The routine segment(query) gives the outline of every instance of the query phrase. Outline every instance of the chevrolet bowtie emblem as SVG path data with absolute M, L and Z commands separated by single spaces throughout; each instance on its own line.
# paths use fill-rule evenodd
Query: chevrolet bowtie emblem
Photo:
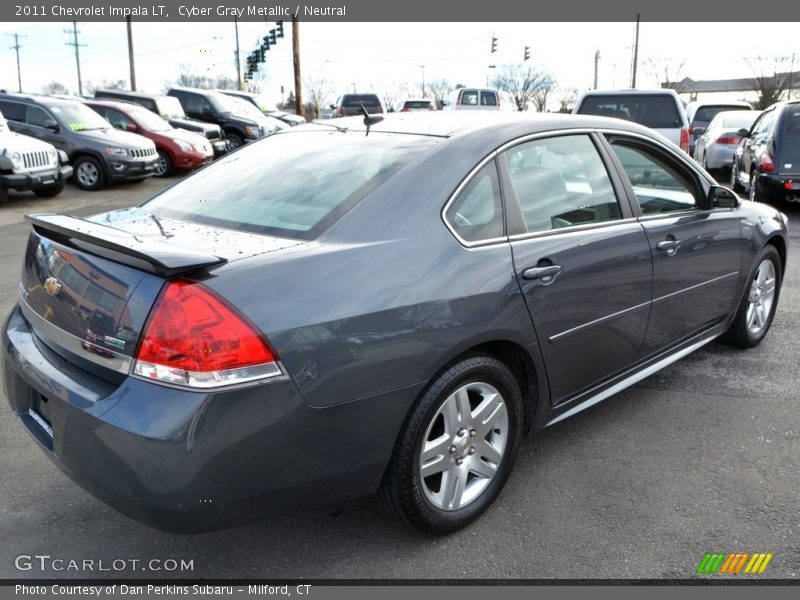
M 52 296 L 56 296 L 60 290 L 62 286 L 58 279 L 54 277 L 48 277 L 45 281 L 43 285 L 44 290 L 47 294 Z

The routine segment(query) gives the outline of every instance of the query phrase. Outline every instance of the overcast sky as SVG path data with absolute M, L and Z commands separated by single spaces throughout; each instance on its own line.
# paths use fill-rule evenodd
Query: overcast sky
M 600 50 L 599 87 L 628 87 L 635 25 L 626 23 L 301 23 L 301 53 L 303 76 L 330 80 L 332 98 L 346 90 L 375 91 L 405 83 L 415 87 L 436 78 L 446 78 L 451 84 L 486 85 L 489 64 L 521 63 L 525 45 L 530 47 L 533 62 L 551 72 L 561 88 L 589 89 L 592 85 L 595 52 Z M 744 59 L 762 57 L 758 68 L 771 69 L 777 57 L 789 57 L 782 67 L 788 67 L 797 35 L 797 23 L 755 24 L 760 32 L 744 34 L 742 23 L 641 23 L 637 87 L 656 87 L 655 73 L 708 79 L 754 76 Z M 207 23 L 132 23 L 138 90 L 160 93 L 184 68 L 205 75 L 225 74 L 234 78 L 235 31 L 233 22 Z M 39 92 L 47 82 L 58 81 L 77 93 L 77 77 L 70 23 L 0 23 L 0 28 L 0 87 L 16 91 L 17 83 L 13 32 L 19 34 L 23 91 Z M 78 23 L 83 83 L 99 84 L 103 80 L 129 79 L 127 39 L 125 23 Z M 293 85 L 290 26 L 287 22 L 287 37 L 267 53 L 264 91 L 274 101 L 280 101 L 282 84 L 286 95 Z M 243 70 L 246 56 L 275 23 L 239 23 L 240 44 Z M 492 34 L 498 38 L 498 53 L 489 54 Z

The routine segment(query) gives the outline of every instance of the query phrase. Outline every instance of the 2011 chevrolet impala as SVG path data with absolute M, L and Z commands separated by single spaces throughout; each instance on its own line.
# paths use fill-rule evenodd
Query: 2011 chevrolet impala
M 767 335 L 777 306 L 787 247 L 786 217 L 769 206 L 739 200 L 661 136 L 633 123 L 594 116 L 457 113 L 357 117 L 301 126 L 250 145 L 185 179 L 138 207 L 82 219 L 54 214 L 32 216 L 18 299 L 3 331 L 4 381 L 13 412 L 49 457 L 75 481 L 127 515 L 165 530 L 200 531 L 259 518 L 290 507 L 331 503 L 375 493 L 391 513 L 430 533 L 447 533 L 468 524 L 488 508 L 509 477 L 523 432 L 542 429 L 593 405 L 723 335 L 740 347 L 753 347 Z

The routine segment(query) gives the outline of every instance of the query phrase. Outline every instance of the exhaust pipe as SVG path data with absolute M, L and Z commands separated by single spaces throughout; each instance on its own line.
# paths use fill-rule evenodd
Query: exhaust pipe
M 799 196 L 795 194 L 790 194 L 785 197 L 786 201 L 793 203 L 800 202 L 800 196 Z

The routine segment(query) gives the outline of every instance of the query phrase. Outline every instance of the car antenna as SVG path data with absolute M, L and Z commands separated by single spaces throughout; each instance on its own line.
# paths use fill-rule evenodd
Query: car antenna
M 370 129 L 371 125 L 381 122 L 385 118 L 381 115 L 370 115 L 362 102 L 359 105 L 361 111 L 364 116 L 363 123 L 366 127 L 366 132 L 365 137 L 368 136 Z

